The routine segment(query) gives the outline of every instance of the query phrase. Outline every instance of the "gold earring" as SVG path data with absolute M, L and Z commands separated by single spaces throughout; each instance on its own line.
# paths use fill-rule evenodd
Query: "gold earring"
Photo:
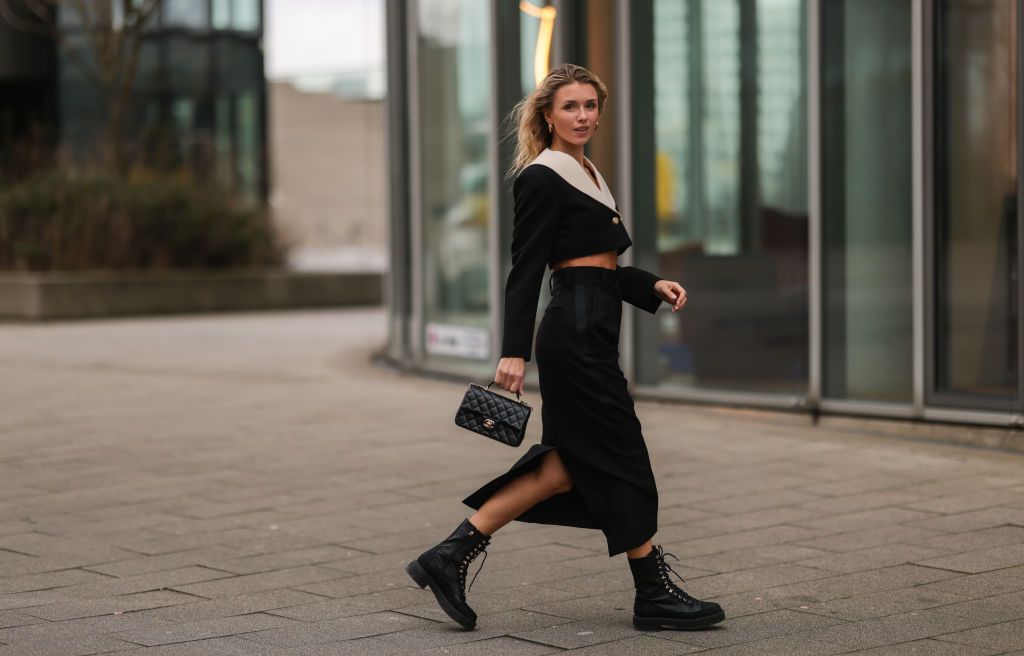
M 547 124 L 549 132 L 550 133 L 553 131 L 552 124 L 550 123 Z
M 595 124 L 595 131 L 599 126 L 599 122 L 596 121 Z

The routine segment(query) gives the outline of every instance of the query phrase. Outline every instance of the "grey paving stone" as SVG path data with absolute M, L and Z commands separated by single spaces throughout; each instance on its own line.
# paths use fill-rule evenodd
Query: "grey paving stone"
M 967 630 L 947 633 L 940 636 L 941 640 L 999 651 L 1017 650 L 1024 646 L 1024 620 L 1016 620 Z
M 391 632 L 380 638 L 381 642 L 389 645 L 402 646 L 409 650 L 416 650 L 428 647 L 452 645 L 469 642 L 541 628 L 547 628 L 571 624 L 571 619 L 523 610 L 512 610 L 500 613 L 478 617 L 476 628 L 472 630 L 465 630 L 450 619 L 440 626 L 425 626 L 397 632 Z
M 892 524 L 907 524 L 914 522 L 913 526 L 927 529 L 926 521 L 935 518 L 933 514 L 899 508 L 879 508 L 860 512 L 825 517 L 812 520 L 794 522 L 796 525 L 816 530 L 836 532 L 847 532 L 852 530 L 870 528 Z
M 685 507 L 680 507 L 669 509 L 659 509 L 659 524 L 675 523 L 679 521 L 691 521 L 711 512 L 728 514 L 747 513 L 762 509 L 795 506 L 802 509 L 814 509 L 801 504 L 821 500 L 820 496 L 809 493 L 803 490 L 779 489 L 752 494 L 711 498 L 701 502 L 702 511 L 692 510 Z M 666 515 L 674 521 L 666 522 Z M 688 514 L 693 512 L 696 516 Z
M 965 494 L 962 490 L 957 493 L 952 493 L 947 496 L 903 504 L 902 507 L 929 512 L 948 514 L 956 514 L 1015 503 L 1024 503 L 1024 495 L 1014 493 L 1002 490 L 987 490 Z
M 809 561 L 814 558 L 824 556 L 830 553 L 823 550 L 789 544 L 769 545 L 744 549 L 731 550 L 717 554 L 693 558 L 681 558 L 680 563 L 696 569 L 716 573 L 729 572 L 761 566 L 782 563 L 791 563 L 801 561 Z
M 299 588 L 305 584 L 343 578 L 345 574 L 333 569 L 314 566 L 305 566 L 255 574 L 224 577 L 219 577 L 215 580 L 183 585 L 174 585 L 175 590 L 205 597 L 217 597 L 232 596 L 248 592 L 255 592 L 286 587 Z
M 66 588 L 69 594 L 79 598 L 91 598 L 124 595 L 141 592 L 182 587 L 200 581 L 208 581 L 230 577 L 230 573 L 197 566 L 191 566 L 176 569 L 160 571 L 121 578 L 102 577 L 100 581 L 82 584 Z
M 522 586 L 518 588 L 509 588 L 488 592 L 478 592 L 474 589 L 469 592 L 469 604 L 480 615 L 494 613 L 519 608 L 528 608 L 534 604 L 542 604 L 546 602 L 580 598 L 580 594 L 562 590 L 554 590 L 537 586 Z M 440 608 L 430 591 L 416 589 L 419 604 L 394 609 L 405 613 L 441 622 L 450 621 Z M 356 602 L 360 597 L 348 598 Z
M 631 615 L 635 596 L 634 590 L 630 589 L 597 595 L 590 595 L 566 600 L 562 600 L 545 603 L 534 603 L 522 606 L 526 609 L 572 619 L 585 619 L 598 616 L 607 616 L 620 613 Z
M 820 536 L 822 532 L 795 526 L 774 526 L 698 539 L 687 540 L 674 544 L 662 542 L 666 550 L 675 554 L 681 559 L 686 559 L 699 556 L 716 554 L 720 552 L 805 541 Z M 658 540 L 662 539 L 664 531 L 659 531 Z
M 202 547 L 220 545 L 226 545 L 238 542 L 256 541 L 261 535 L 261 531 L 252 528 L 244 527 L 220 531 L 175 536 L 171 537 L 165 536 L 144 539 L 122 543 L 123 547 L 132 551 L 149 555 L 158 555 L 195 549 Z
M 568 649 L 616 641 L 623 638 L 635 636 L 636 632 L 631 623 L 631 615 L 622 614 L 617 616 L 592 618 L 531 630 L 512 633 L 512 637 Z
M 675 656 L 703 651 L 700 647 L 693 646 L 645 635 L 639 635 L 635 637 L 628 637 L 585 647 L 575 648 L 568 651 L 574 656 Z
M 912 611 L 951 605 L 967 600 L 962 596 L 930 590 L 923 587 L 912 587 L 819 602 L 810 602 L 791 607 L 809 612 L 852 621 L 898 614 Z
M 737 513 L 688 522 L 684 526 L 691 531 L 707 530 L 724 533 L 734 533 L 787 524 L 794 524 L 820 517 L 822 514 L 794 507 L 773 507 L 742 513 Z
M 327 580 L 320 582 L 291 586 L 296 589 L 318 595 L 322 597 L 338 598 L 355 596 L 399 588 L 414 588 L 418 587 L 402 567 L 388 571 L 355 576 L 329 568 L 323 569 L 334 572 L 334 576 Z
M 2 611 L 0 614 L 0 629 L 5 628 L 15 627 L 43 622 L 43 620 L 26 612 L 16 611 Z
M 805 417 L 638 402 L 662 495 L 657 542 L 684 560 L 671 562 L 694 594 L 723 603 L 729 619 L 712 632 L 639 634 L 630 626 L 632 583 L 624 557 L 608 558 L 600 531 L 512 522 L 497 535 L 468 599 L 482 619 L 478 631 L 462 631 L 403 573 L 406 562 L 443 537 L 469 512 L 458 499 L 511 464 L 510 452 L 468 440 L 452 427 L 447 409 L 462 384 L 400 375 L 369 363 L 387 319 L 377 310 L 0 327 L 0 395 L 11 403 L 0 422 L 5 457 L 0 468 L 0 584 L 24 591 L 0 593 L 0 633 L 33 640 L 0 647 L 7 654 L 119 650 L 129 654 L 291 656 L 487 653 L 500 649 L 552 654 L 564 647 L 506 634 L 536 632 L 587 654 L 687 653 L 700 648 L 686 639 L 736 639 L 707 653 L 823 653 L 892 645 L 891 649 L 993 651 L 929 633 L 966 631 L 1024 619 L 1017 597 L 1024 588 L 1024 563 L 1012 564 L 1024 530 L 1024 457 L 876 438 L 866 427 L 810 425 Z M 246 628 L 233 616 L 255 615 L 294 623 L 239 636 L 203 637 Z M 144 648 L 118 640 L 111 632 L 153 636 L 162 629 L 184 642 Z M 916 554 L 924 562 L 950 557 L 979 574 L 911 565 L 882 566 Z M 76 569 L 101 578 L 44 590 Z M 595 633 L 540 626 L 536 623 L 593 624 Z
M 938 572 L 942 571 L 950 573 L 944 580 L 928 584 L 928 589 L 954 593 L 969 598 L 979 598 L 1014 591 L 1024 590 L 1024 566 L 1019 566 L 972 575 L 958 575 L 954 572 L 947 570 L 931 570 Z
M 788 607 L 890 590 L 919 586 L 923 588 L 930 583 L 956 578 L 957 574 L 948 571 L 909 565 L 898 566 L 811 580 L 805 582 L 780 585 L 760 592 L 765 598 Z M 952 590 L 937 589 L 941 591 L 956 592 Z
M 193 596 L 167 590 L 162 590 L 105 598 L 94 599 L 31 607 L 25 610 L 27 614 L 50 621 L 76 619 L 129 612 L 187 603 L 197 599 Z
M 1024 565 L 1024 543 L 999 546 L 987 549 L 976 550 L 968 553 L 916 560 L 919 565 L 970 573 L 978 573 L 1006 568 L 1015 566 Z
M 67 592 L 67 588 L 60 588 L 60 589 L 37 591 L 4 595 L 0 595 L 0 610 L 17 609 L 30 608 L 28 607 L 50 604 L 62 603 L 74 600 L 74 597 Z
M 949 605 L 944 606 L 943 610 L 952 615 L 964 617 L 977 622 L 999 623 L 1011 621 L 1024 617 L 1024 596 L 1017 592 L 1012 592 L 970 600 L 960 600 Z
M 178 624 L 171 626 L 158 626 L 115 633 L 114 637 L 129 642 L 147 646 L 153 646 L 238 635 L 296 624 L 296 622 L 287 618 L 261 613 L 250 614 Z
M 108 581 L 110 577 L 99 574 L 78 569 L 71 569 L 61 571 L 10 577 L 0 579 L 0 595 L 65 587 L 97 581 Z
M 754 590 L 765 590 L 784 584 L 826 578 L 831 574 L 824 570 L 784 564 L 766 566 L 701 578 L 688 584 L 688 592 L 700 598 L 716 596 Z
M 124 651 L 117 652 L 117 656 L 290 656 L 285 649 L 260 645 L 235 637 L 221 637 L 182 643 L 174 643 L 162 646 L 148 647 L 138 647 Z
M 4 629 L 0 629 L 0 643 L 11 645 L 41 641 L 58 638 L 65 639 L 94 635 L 107 634 L 138 629 L 145 629 L 168 625 L 164 622 L 130 613 L 119 615 L 112 615 L 29 625 Z
M 942 556 L 948 556 L 949 551 L 912 545 L 892 544 L 884 546 L 839 554 L 832 554 L 795 563 L 802 566 L 840 572 L 853 572 L 864 571 L 903 564 L 914 563 L 924 566 L 933 566 L 936 561 L 943 562 Z
M 330 545 L 259 555 L 229 558 L 223 557 L 219 558 L 207 559 L 202 563 L 214 568 L 239 574 L 250 574 L 309 565 L 322 565 L 331 561 L 340 561 L 361 553 L 352 550 Z
M 844 620 L 795 611 L 782 609 L 749 615 L 733 619 L 727 616 L 725 621 L 708 630 L 696 631 L 680 631 L 662 632 L 664 638 L 710 649 L 793 634 L 803 633 L 844 624 Z
M 991 650 L 972 647 L 967 645 L 944 642 L 940 640 L 926 639 L 922 640 L 916 640 L 870 649 L 856 651 L 857 656 L 988 656 L 998 653 Z
M 945 534 L 917 541 L 924 546 L 948 550 L 956 552 L 964 552 L 1012 544 L 1019 544 L 1024 543 L 1024 527 L 1014 526 L 1001 526 L 992 528 L 955 534 Z
M 539 656 L 561 652 L 562 650 L 548 646 L 507 637 L 498 637 L 459 644 L 443 646 L 410 652 L 415 656 L 493 656 L 499 654 L 503 656 Z M 644 652 L 651 656 L 657 656 L 658 652 L 651 650 Z M 630 652 L 619 652 L 619 656 L 629 656 Z
M 845 652 L 845 648 L 803 638 L 798 635 L 787 635 L 778 637 L 754 640 L 753 641 L 700 651 L 700 654 L 710 656 L 755 656 L 776 655 L 797 656 L 827 656 Z
M 0 646 L 0 656 L 90 656 L 95 654 L 122 653 L 134 645 L 106 636 L 85 636 L 66 638 L 50 638 L 42 639 L 28 643 L 5 646 Z
M 397 588 L 381 592 L 336 599 L 322 600 L 273 610 L 273 614 L 304 621 L 320 621 L 387 610 L 400 609 L 406 606 L 422 603 L 425 595 L 417 588 Z M 428 592 L 430 598 L 434 599 L 433 595 Z
M 275 611 L 296 605 L 309 603 L 324 599 L 316 595 L 288 589 L 280 589 L 249 593 L 232 597 L 224 597 L 208 600 L 198 598 L 190 603 L 144 611 L 144 615 L 172 623 L 194 622 L 236 615 L 242 615 L 251 613 Z
M 836 552 L 857 551 L 882 546 L 899 543 L 931 545 L 924 543 L 928 539 L 945 535 L 941 532 L 899 525 L 890 525 L 833 534 L 799 541 L 796 545 Z M 944 548 L 936 544 L 935 548 Z
M 223 547 L 215 546 L 176 552 L 160 555 L 140 557 L 133 557 L 89 566 L 88 570 L 122 578 L 167 570 L 178 569 L 190 566 L 207 566 L 213 569 L 224 569 L 210 565 L 214 560 L 238 557 L 238 553 Z
M 853 649 L 865 649 L 919 640 L 962 631 L 977 627 L 977 622 L 945 613 L 941 608 L 905 613 L 844 624 L 806 633 L 805 637 L 814 640 L 826 641 Z
M 930 530 L 944 531 L 951 533 L 960 533 L 1007 525 L 1024 526 L 1024 508 L 995 507 L 957 514 L 939 516 L 912 522 L 909 526 Z
M 799 504 L 797 508 L 826 515 L 834 515 L 845 514 L 887 507 L 901 506 L 921 500 L 922 495 L 896 488 L 879 491 L 865 492 L 847 496 L 818 498 Z
M 408 630 L 437 623 L 407 615 L 391 612 L 384 612 L 311 623 L 294 623 L 290 626 L 247 634 L 243 638 L 265 645 L 292 647 L 335 642 Z

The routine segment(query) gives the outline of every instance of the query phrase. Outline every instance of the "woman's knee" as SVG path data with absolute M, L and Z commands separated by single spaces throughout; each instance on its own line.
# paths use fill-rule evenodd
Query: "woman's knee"
M 544 460 L 538 472 L 538 478 L 545 487 L 554 494 L 567 492 L 572 489 L 572 481 L 559 456 L 556 452 L 551 452 L 544 456 Z

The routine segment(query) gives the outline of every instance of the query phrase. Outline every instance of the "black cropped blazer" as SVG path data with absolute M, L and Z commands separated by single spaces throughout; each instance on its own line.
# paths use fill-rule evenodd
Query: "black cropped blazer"
M 614 250 L 621 255 L 632 243 L 619 211 L 599 172 L 594 168 L 602 187 L 603 195 L 576 160 L 568 154 L 547 150 L 540 157 L 521 171 L 513 184 L 514 216 L 511 250 L 512 267 L 505 285 L 505 306 L 501 357 L 520 357 L 530 360 L 541 283 L 545 268 L 561 260 Z M 616 266 L 617 281 L 623 300 L 652 314 L 657 310 L 662 300 L 654 293 L 654 284 L 662 278 L 633 266 Z M 580 190 L 584 181 L 591 186 L 590 193 Z

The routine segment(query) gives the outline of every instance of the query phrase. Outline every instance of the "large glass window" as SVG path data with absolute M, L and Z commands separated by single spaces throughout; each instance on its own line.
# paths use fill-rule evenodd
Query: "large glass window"
M 1019 391 L 1018 350 L 1019 292 L 1017 264 L 1018 196 L 1018 37 L 1018 6 L 1016 0 L 942 0 L 937 3 L 935 19 L 935 172 L 933 183 L 935 261 L 933 310 L 934 334 L 933 403 L 1010 408 Z
M 913 389 L 912 304 L 912 137 L 911 0 L 828 0 L 823 3 L 822 43 L 823 197 L 823 338 L 824 396 L 832 398 L 910 403 Z
M 638 372 L 641 380 L 691 388 L 802 394 L 806 392 L 808 340 L 807 276 L 807 171 L 804 1 L 800 0 L 655 0 L 653 9 L 654 145 L 650 165 L 657 230 L 658 274 L 682 282 L 691 299 L 682 313 L 659 313 L 658 354 L 641 353 Z M 656 345 L 640 340 L 641 352 Z
M 489 180 L 488 143 L 495 138 L 490 123 L 490 76 L 489 3 L 472 0 L 421 0 L 417 5 L 420 175 L 423 264 L 420 277 L 424 306 L 424 345 L 428 357 L 485 360 L 491 358 L 488 237 L 489 214 L 488 187 Z
M 164 0 L 161 10 L 162 16 L 162 27 L 168 28 L 175 27 L 198 29 L 208 29 L 210 22 L 208 1 L 204 0 L 200 1 L 194 0 Z

